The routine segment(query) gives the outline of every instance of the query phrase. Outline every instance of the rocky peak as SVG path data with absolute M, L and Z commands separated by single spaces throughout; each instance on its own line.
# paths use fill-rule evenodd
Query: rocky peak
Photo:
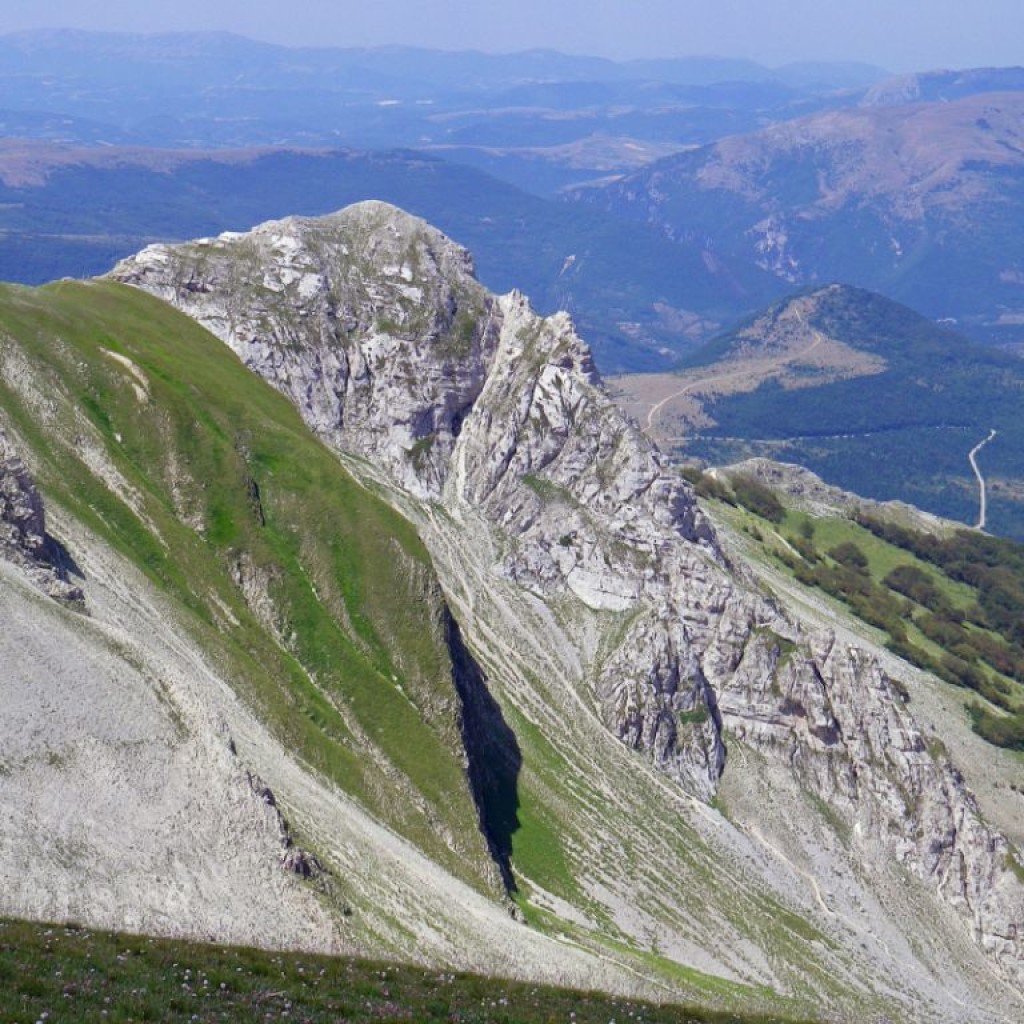
M 247 365 L 291 398 L 313 430 L 328 443 L 363 455 L 380 465 L 401 485 L 422 498 L 440 495 L 454 440 L 482 387 L 500 330 L 501 314 L 497 301 L 475 280 L 470 254 L 423 221 L 380 202 L 365 202 L 323 218 L 292 218 L 263 224 L 246 234 L 230 233 L 181 246 L 153 245 L 118 265 L 110 276 L 152 292 L 192 316 L 232 348 Z

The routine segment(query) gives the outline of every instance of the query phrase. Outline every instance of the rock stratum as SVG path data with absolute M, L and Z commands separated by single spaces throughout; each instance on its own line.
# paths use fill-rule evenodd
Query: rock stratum
M 522 295 L 491 296 L 474 280 L 469 255 L 427 224 L 377 202 L 311 221 L 295 218 L 181 246 L 152 246 L 114 269 L 109 282 L 64 287 L 98 308 L 107 340 L 115 311 L 132 325 L 158 319 L 152 343 L 125 332 L 90 358 L 93 375 L 120 375 L 120 401 L 103 418 L 56 430 L 68 454 L 97 448 L 91 462 L 117 509 L 172 550 L 178 538 L 217 578 L 174 581 L 151 550 L 119 595 L 148 594 L 145 632 L 203 664 L 202 675 L 163 673 L 164 699 L 193 709 L 180 743 L 218 740 L 222 766 L 201 785 L 191 865 L 215 864 L 216 818 L 237 773 L 259 774 L 244 845 L 281 897 L 259 922 L 284 941 L 312 904 L 324 930 L 308 943 L 664 993 L 838 1019 L 1011 1020 L 1021 1011 L 1024 886 L 1012 842 L 992 825 L 957 764 L 914 718 L 915 698 L 937 682 L 911 674 L 905 682 L 840 619 L 826 627 L 756 581 L 701 510 L 688 484 L 610 399 L 568 317 L 539 318 Z M 38 372 L 13 331 L 0 350 L 19 373 L 6 418 L 47 478 L 97 626 L 127 614 L 101 596 L 119 581 L 89 566 L 109 558 L 111 508 L 91 520 L 57 484 L 28 423 L 40 414 Z M 3 909 L 51 915 L 24 895 L 45 866 L 24 871 Z M 202 476 L 193 447 L 205 430 L 219 444 L 216 481 Z M 88 879 L 109 868 L 109 853 L 83 858 L 70 850 L 67 871 Z M 143 926 L 196 933 L 187 908 L 146 919 Z M 257 376 L 286 397 L 312 433 L 295 460 L 301 425 Z M 102 916 L 83 899 L 77 915 L 115 921 L 121 904 L 116 891 Z M 238 886 L 228 877 L 208 905 L 229 906 Z M 156 399 L 172 382 L 181 422 Z M 156 430 L 165 446 L 158 454 L 131 433 Z M 13 788 L 28 776 L 20 761 L 0 775 Z M 337 648 L 324 657 L 318 630 L 338 631 Z M 286 853 L 296 842 L 309 849 L 304 873 Z M 348 497 L 320 510 L 312 500 L 338 489 Z M 264 690 L 245 678 L 256 661 L 268 677 Z M 46 812 L 21 827 L 41 842 Z M 168 876 L 187 893 L 192 876 L 173 865 Z M 60 768 L 30 790 L 52 794 Z M 295 474 L 318 491 L 290 496 Z M 259 824 L 280 806 L 289 821 Z M 142 908 L 163 899 L 156 884 Z

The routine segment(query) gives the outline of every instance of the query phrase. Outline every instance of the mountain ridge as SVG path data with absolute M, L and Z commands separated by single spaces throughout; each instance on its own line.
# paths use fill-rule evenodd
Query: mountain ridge
M 206 591 L 219 573 L 215 593 L 238 622 L 261 624 L 243 639 L 268 660 L 291 654 L 305 674 L 300 717 L 260 721 L 234 678 L 199 673 L 198 711 L 220 710 L 241 759 L 267 781 L 300 843 L 337 881 L 351 916 L 312 896 L 343 940 L 436 963 L 495 967 L 512 954 L 531 978 L 566 970 L 600 985 L 695 992 L 716 1005 L 941 1020 L 1011 1020 L 1019 1005 L 1019 926 L 1024 897 L 1010 841 L 990 827 L 960 772 L 915 720 L 913 704 L 938 683 L 913 675 L 902 685 L 838 619 L 828 631 L 765 588 L 725 547 L 687 482 L 610 400 L 568 316 L 538 317 L 521 294 L 489 295 L 472 278 L 467 253 L 424 223 L 378 203 L 352 208 L 324 221 L 295 219 L 189 245 L 153 247 L 119 266 L 108 281 L 5 291 L 4 412 L 61 525 L 61 538 L 84 569 L 86 603 L 96 624 L 115 622 L 143 595 L 129 631 L 189 651 L 176 626 L 207 607 L 206 642 L 219 651 L 238 628 Z M 462 682 L 478 689 L 477 720 L 492 740 L 501 714 L 519 752 L 508 750 L 513 781 L 454 769 L 458 801 L 446 802 L 402 735 L 414 728 L 422 743 L 445 740 L 448 764 L 464 764 L 452 731 L 453 672 L 466 656 L 478 666 Z M 369 786 L 337 773 L 332 787 L 311 756 L 335 706 L 345 711 Z M 37 776 L 45 792 L 68 772 L 29 729 L 27 758 L 0 772 L 0 787 Z M 520 922 L 481 875 L 504 839 Z M 336 630 L 356 645 L 338 685 L 315 645 Z M 51 869 L 35 860 L 2 898 L 21 901 Z M 469 797 L 485 802 L 484 828 L 505 829 L 488 850 Z M 362 704 L 353 657 L 376 659 Z M 431 805 L 450 827 L 421 830 L 414 819 Z M 169 552 L 193 555 L 184 581 L 170 575 Z M 272 731 L 284 723 L 299 731 L 284 758 Z M 232 765 L 228 743 L 215 724 L 204 740 Z M 229 788 L 220 775 L 207 793 L 212 818 Z M 314 501 L 293 479 L 306 472 L 323 483 Z M 179 408 L 186 444 L 165 426 Z M 219 460 L 216 471 L 189 466 L 185 458 Z M 15 607 L 25 597 L 18 586 L 0 591 Z M 298 413 L 335 451 L 310 439 Z M 430 594 L 445 602 L 459 643 Z M 69 847 L 67 871 L 87 869 Z M 239 425 L 268 420 L 239 439 Z
M 701 238 L 707 253 L 728 271 L 756 265 L 794 288 L 834 280 L 884 293 L 935 318 L 952 318 L 960 328 L 984 337 L 1012 336 L 1012 314 L 1021 301 L 1014 271 L 1020 258 L 1012 228 L 1023 168 L 1019 124 L 1023 100 L 1019 91 L 976 95 L 944 102 L 850 108 L 811 115 L 665 159 L 601 188 L 573 190 L 570 197 L 620 216 L 652 224 L 682 243 Z
M 512 582 L 545 599 L 569 593 L 593 611 L 626 610 L 647 599 L 663 610 L 653 619 L 640 616 L 594 681 L 603 720 L 629 745 L 637 745 L 694 794 L 710 796 L 725 762 L 719 733 L 725 722 L 734 740 L 772 745 L 791 728 L 764 711 L 751 715 L 750 706 L 768 698 L 763 676 L 783 672 L 781 686 L 806 717 L 798 730 L 809 750 L 826 751 L 842 735 L 868 736 L 897 708 L 899 699 L 842 724 L 833 715 L 846 713 L 857 701 L 840 696 L 819 709 L 803 674 L 808 668 L 829 687 L 859 686 L 869 663 L 825 638 L 795 640 L 809 661 L 781 659 L 779 647 L 755 637 L 786 636 L 794 627 L 778 609 L 738 590 L 711 597 L 722 583 L 714 538 L 685 490 L 673 483 L 650 449 L 600 394 L 567 320 L 539 321 L 515 295 L 501 299 L 501 338 L 484 385 L 452 445 L 442 437 L 439 452 L 450 452 L 451 471 L 437 492 L 463 529 L 481 513 L 518 538 L 500 573 Z M 162 295 L 207 323 L 251 363 L 250 326 L 225 319 L 216 309 L 230 293 L 231 257 L 220 267 L 189 247 L 173 252 L 165 247 L 120 265 L 113 276 Z M 430 516 L 426 536 L 436 557 L 456 560 L 444 576 L 448 591 L 458 593 L 475 574 L 450 545 L 443 518 Z M 395 473 L 396 456 L 371 450 L 358 430 L 342 439 L 342 447 L 372 460 L 392 482 L 408 493 L 407 466 Z M 356 237 L 382 214 L 380 203 L 343 211 Z M 662 546 L 654 574 L 641 584 L 628 563 Z M 260 358 L 278 387 L 291 387 L 294 371 Z M 718 614 L 740 631 L 742 654 L 712 624 Z M 811 779 L 837 799 L 836 766 Z M 666 698 L 680 714 L 679 722 L 700 724 L 696 731 L 682 730 L 663 715 Z M 606 567 L 598 568 L 599 547 L 587 549 L 603 533 L 622 548 L 605 548 Z M 262 336 L 286 345 L 289 329 L 284 321 Z M 406 420 L 404 409 L 389 401 L 381 411 L 394 423 Z M 316 392 L 305 391 L 299 406 L 315 418 Z M 689 650 L 704 649 L 701 667 L 684 668 Z M 665 581 L 684 578 L 692 593 L 684 598 Z M 537 329 L 549 335 L 548 348 L 538 351 L 533 340 Z M 675 537 L 652 543 L 651 523 Z M 686 622 L 683 634 L 673 633 L 672 621 Z M 434 480 L 437 467 L 426 465 L 424 476 Z M 391 275 L 403 278 L 402 267 L 391 263 Z M 375 228 L 386 236 L 396 222 Z M 194 282 L 190 288 L 173 284 L 176 279 Z M 886 690 L 881 673 L 872 684 Z M 720 611 L 709 616 L 703 602 Z
M 902 499 L 933 513 L 974 525 L 978 517 L 978 483 L 967 454 L 993 430 L 997 431 L 981 457 L 994 504 L 986 524 L 994 533 L 1019 538 L 1022 529 L 1016 482 L 1024 471 L 1017 457 L 1020 420 L 1016 395 L 1024 376 L 1019 358 L 974 341 L 876 293 L 836 284 L 811 288 L 773 304 L 697 352 L 677 375 L 620 377 L 616 383 L 631 409 L 654 435 L 681 451 L 719 465 L 756 454 L 801 463 L 844 488 L 874 499 Z

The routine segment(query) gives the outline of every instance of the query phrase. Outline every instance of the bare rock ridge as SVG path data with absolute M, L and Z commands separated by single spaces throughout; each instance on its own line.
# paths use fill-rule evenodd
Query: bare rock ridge
M 473 277 L 471 256 L 428 226 L 381 203 L 369 203 L 357 219 L 342 214 L 316 219 L 293 218 L 265 224 L 245 235 L 229 234 L 199 241 L 183 250 L 154 245 L 119 265 L 113 276 L 146 289 L 183 309 L 232 347 L 248 366 L 292 398 L 313 430 L 327 442 L 367 456 L 417 496 L 438 496 L 460 425 L 481 391 L 497 341 L 498 303 Z
M 69 581 L 69 557 L 56 540 L 47 533 L 44 503 L 32 477 L 8 436 L 0 429 L 0 556 L 26 570 L 35 585 L 56 600 L 80 607 L 84 605 L 83 589 Z
M 538 318 L 521 295 L 491 296 L 473 279 L 468 254 L 426 224 L 383 204 L 368 202 L 320 220 L 291 219 L 182 246 L 152 246 L 118 265 L 111 276 L 160 296 L 208 327 L 250 367 L 291 398 L 315 432 L 339 451 L 368 462 L 367 475 L 387 482 L 399 504 L 417 518 L 429 548 L 447 553 L 445 589 L 463 593 L 462 608 L 484 607 L 488 578 L 511 584 L 545 609 L 589 698 L 591 712 L 626 745 L 638 750 L 694 797 L 711 800 L 725 773 L 745 771 L 732 752 L 750 751 L 841 817 L 849 843 L 864 864 L 899 864 L 955 912 L 1006 980 L 1024 984 L 1024 891 L 1008 840 L 986 824 L 954 764 L 928 747 L 900 688 L 870 653 L 810 627 L 754 586 L 741 567 L 728 565 L 689 487 L 606 395 L 587 351 L 566 315 Z M 469 646 L 486 648 L 485 623 L 461 622 Z M 467 543 L 482 522 L 490 539 L 485 548 Z

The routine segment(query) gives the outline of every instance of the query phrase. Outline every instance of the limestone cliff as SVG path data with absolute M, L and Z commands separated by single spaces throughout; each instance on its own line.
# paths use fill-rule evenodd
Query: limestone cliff
M 459 428 L 481 390 L 497 338 L 496 301 L 473 279 L 470 255 L 429 226 L 378 202 L 364 205 L 358 218 L 343 215 L 314 219 L 293 218 L 263 225 L 246 235 L 226 234 L 178 249 L 153 245 L 120 266 L 113 276 L 151 291 L 187 312 L 232 347 L 244 362 L 291 398 L 315 432 L 330 443 L 367 456 L 415 494 L 434 497 L 439 493 Z

